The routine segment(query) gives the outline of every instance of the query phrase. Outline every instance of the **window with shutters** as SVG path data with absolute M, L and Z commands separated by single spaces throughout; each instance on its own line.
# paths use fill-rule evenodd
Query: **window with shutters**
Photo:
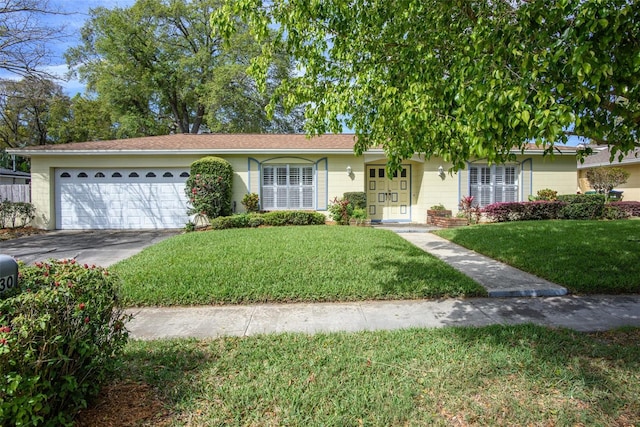
M 280 210 L 315 209 L 315 191 L 314 178 L 315 172 L 313 166 L 299 165 L 271 165 L 262 167 L 262 194 L 261 205 L 264 210 Z
M 518 202 L 518 180 L 517 167 L 510 165 L 491 166 L 485 165 L 471 165 L 469 169 L 469 195 L 473 196 L 475 201 L 482 207 L 499 202 Z

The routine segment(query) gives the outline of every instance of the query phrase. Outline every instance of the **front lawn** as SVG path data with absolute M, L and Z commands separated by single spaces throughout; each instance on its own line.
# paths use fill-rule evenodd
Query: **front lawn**
M 555 221 L 535 221 L 488 224 L 438 231 L 437 234 L 458 244 L 566 287 L 573 293 L 640 293 L 640 220 L 602 221 L 585 221 L 557 220 Z
M 125 305 L 182 305 L 234 303 L 309 301 L 336 301 L 449 297 L 486 295 L 485 290 L 467 277 L 409 243 L 391 231 L 360 227 L 324 226 L 304 226 L 249 229 L 234 229 L 183 234 L 163 241 L 110 268 L 123 279 L 121 294 Z
M 80 417 L 84 425 L 96 425 L 94 420 L 104 420 L 102 425 L 118 425 L 126 406 L 137 419 L 129 425 L 348 426 L 500 425 L 563 426 L 590 425 L 631 426 L 640 424 L 640 350 L 638 329 L 596 334 L 584 334 L 529 325 L 476 328 L 456 328 L 307 335 L 288 334 L 209 340 L 169 340 L 129 343 L 114 382 L 110 387 L 111 403 L 98 402 L 92 410 Z M 124 396 L 118 392 L 133 389 L 148 392 Z M 114 424 L 106 423 L 113 416 Z

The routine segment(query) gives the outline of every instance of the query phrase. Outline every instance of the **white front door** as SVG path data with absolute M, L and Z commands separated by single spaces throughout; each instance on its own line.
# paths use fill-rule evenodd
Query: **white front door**
M 142 169 L 123 169 L 104 168 L 100 169 L 57 169 L 55 175 L 56 229 L 146 229 L 183 228 L 188 220 L 185 186 L 189 174 L 187 169 Z
M 386 166 L 382 165 L 367 165 L 367 198 L 368 214 L 372 221 L 411 221 L 411 205 L 410 201 L 411 183 L 411 176 L 410 165 L 403 165 L 402 169 L 399 173 L 395 172 L 392 176 L 387 176 Z

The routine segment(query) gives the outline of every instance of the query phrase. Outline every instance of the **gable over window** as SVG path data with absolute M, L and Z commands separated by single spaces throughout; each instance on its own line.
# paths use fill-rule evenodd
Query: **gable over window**
M 305 165 L 285 164 L 287 165 L 274 165 L 264 166 L 262 170 L 262 197 L 261 204 L 263 209 L 268 210 L 285 210 L 308 209 L 315 209 L 315 166 Z
M 514 165 L 495 165 L 491 166 L 487 165 L 471 165 L 469 169 L 469 194 L 474 197 L 474 201 L 483 207 L 493 203 L 502 202 L 518 202 L 518 168 Z

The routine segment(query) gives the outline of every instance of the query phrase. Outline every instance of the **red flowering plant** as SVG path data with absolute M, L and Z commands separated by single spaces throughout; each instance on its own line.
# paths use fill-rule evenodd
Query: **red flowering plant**
M 117 295 L 117 278 L 100 267 L 79 264 L 72 260 L 54 260 L 29 266 L 19 263 L 19 275 L 18 286 L 11 293 L 0 296 L 0 373 L 0 419 L 9 425 L 64 425 L 70 423 L 77 410 L 85 405 L 88 398 L 96 393 L 126 342 L 128 334 L 124 324 L 130 319 L 119 306 Z
M 335 197 L 330 203 L 328 210 L 333 221 L 340 225 L 348 225 L 352 214 L 353 214 L 353 206 L 349 200 L 345 198 L 341 198 Z
M 468 223 L 471 224 L 477 223 L 480 219 L 481 215 L 481 209 L 475 201 L 474 196 L 463 196 L 459 203 L 459 214 L 467 219 Z

